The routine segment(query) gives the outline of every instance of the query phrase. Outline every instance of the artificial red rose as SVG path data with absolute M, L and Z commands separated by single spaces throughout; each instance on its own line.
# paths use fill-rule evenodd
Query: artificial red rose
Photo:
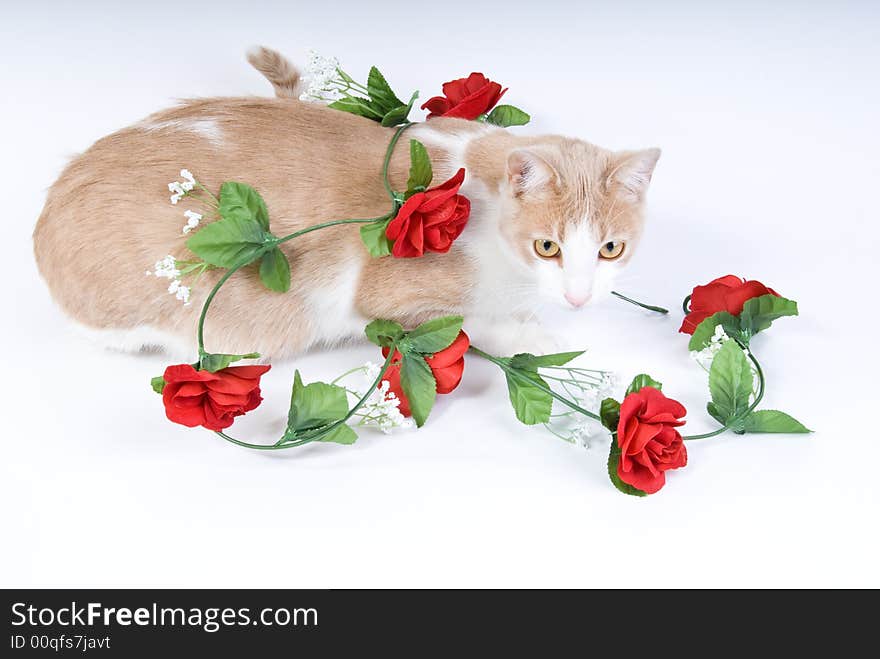
M 693 334 L 699 324 L 706 318 L 718 312 L 725 311 L 735 316 L 740 315 L 747 300 L 769 294 L 780 296 L 774 290 L 757 281 L 751 280 L 745 280 L 733 275 L 728 275 L 716 279 L 703 286 L 696 286 L 693 290 L 690 301 L 690 311 L 684 319 L 679 332 Z
M 189 427 L 202 426 L 210 430 L 219 431 L 232 425 L 234 418 L 256 408 L 261 402 L 260 377 L 270 369 L 269 365 L 261 366 L 257 365 L 230 367 L 214 372 L 199 370 L 188 364 L 167 366 L 163 376 L 165 383 L 162 393 L 166 414 L 169 420 Z
M 447 82 L 442 85 L 443 96 L 436 96 L 427 100 L 421 107 L 430 111 L 428 119 L 441 116 L 472 120 L 489 111 L 496 105 L 507 89 L 502 89 L 501 85 L 488 79 L 481 73 L 473 72 L 468 77 Z
M 453 242 L 464 230 L 470 211 L 470 201 L 458 192 L 464 180 L 465 171 L 462 167 L 452 178 L 441 185 L 412 195 L 399 210 L 396 216 L 386 227 L 386 237 L 393 241 L 392 255 L 397 258 L 420 257 L 427 251 L 442 253 L 448 252 Z
M 460 331 L 459 335 L 448 347 L 426 359 L 436 381 L 436 390 L 438 394 L 448 394 L 457 387 L 461 380 L 464 368 L 464 355 L 469 347 L 469 338 L 464 331 Z M 389 382 L 389 390 L 395 394 L 400 401 L 399 409 L 404 416 L 412 416 L 408 401 L 403 392 L 400 379 L 400 365 L 393 365 L 386 372 L 384 379 Z M 397 361 L 402 359 L 402 355 L 396 350 L 393 359 Z M 387 357 L 390 348 L 382 348 L 383 356 Z
M 640 391 L 629 394 L 621 404 L 617 433 L 617 441 L 621 451 L 617 472 L 622 481 L 648 494 L 656 493 L 665 483 L 665 471 L 685 466 L 687 462 L 687 453 L 681 436 L 676 428 L 686 423 L 680 418 L 685 416 L 686 410 L 678 401 L 668 398 L 660 391 L 652 387 L 644 387 Z

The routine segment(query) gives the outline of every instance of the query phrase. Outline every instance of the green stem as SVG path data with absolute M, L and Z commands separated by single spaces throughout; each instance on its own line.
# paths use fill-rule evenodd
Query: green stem
M 297 439 L 298 445 L 319 439 L 323 436 L 337 427 L 345 423 L 363 406 L 373 393 L 374 390 L 379 387 L 386 373 L 392 364 L 397 345 L 395 340 L 390 347 L 388 355 L 373 383 L 369 386 L 364 394 L 343 418 L 332 423 L 327 426 L 310 431 L 306 433 Z
M 209 293 L 202 307 L 198 323 L 197 335 L 199 356 L 200 360 L 205 353 L 204 346 L 204 324 L 209 307 L 220 288 L 236 271 L 248 264 L 248 262 L 243 262 L 231 268 L 218 280 Z
M 548 394 L 555 399 L 573 410 L 596 420 L 601 420 L 599 416 L 585 409 L 549 388 L 531 381 L 532 385 Z M 475 346 L 471 345 L 469 350 L 495 364 L 501 368 L 504 372 L 514 372 L 517 370 L 511 368 L 507 363 L 490 354 L 483 351 Z
M 682 303 L 682 309 L 683 311 L 686 315 L 690 313 L 690 311 L 689 304 L 692 296 L 688 294 L 684 299 Z
M 383 181 L 385 187 L 394 204 L 394 208 L 388 213 L 380 217 L 361 219 L 350 219 L 336 220 L 314 225 L 279 238 L 275 244 L 280 244 L 314 231 L 337 225 L 361 223 L 370 223 L 382 221 L 393 218 L 397 211 L 397 203 L 394 190 L 391 188 L 388 176 L 388 171 L 391 159 L 396 145 L 405 129 L 409 127 L 412 123 L 406 123 L 399 127 L 390 141 L 384 158 L 382 171 Z
M 396 343 L 391 346 L 389 354 L 381 369 L 379 374 L 367 391 L 348 412 L 345 417 L 326 426 L 308 432 L 293 440 L 283 443 L 283 438 L 274 444 L 254 444 L 236 439 L 221 431 L 214 431 L 217 435 L 229 442 L 241 447 L 257 450 L 283 450 L 298 447 L 316 441 L 337 427 L 347 422 L 365 403 L 379 385 L 392 363 L 396 347 Z
M 334 385 L 344 378 L 357 372 L 364 370 L 364 366 L 358 366 L 347 371 L 343 373 L 330 382 L 330 384 Z
M 338 225 L 371 223 L 386 220 L 393 216 L 393 212 L 380 217 L 366 218 L 357 218 L 337 220 L 330 221 L 308 227 L 297 231 L 277 239 L 274 243 L 274 245 L 280 244 L 309 233 L 322 229 Z
M 615 291 L 610 292 L 617 297 L 625 301 L 645 309 L 655 312 L 663 314 L 668 314 L 669 310 L 662 307 L 650 305 L 645 304 L 625 296 Z
M 410 126 L 410 122 L 399 126 L 387 147 L 382 170 L 383 182 L 393 202 L 392 210 L 383 216 L 371 218 L 354 218 L 329 221 L 305 228 L 267 242 L 266 250 L 273 248 L 277 245 L 317 230 L 339 225 L 372 223 L 387 220 L 395 216 L 398 209 L 398 200 L 388 180 L 388 170 L 394 149 L 404 130 Z M 242 447 L 258 450 L 275 450 L 291 448 L 314 441 L 350 419 L 365 403 L 375 389 L 379 386 L 393 359 L 395 345 L 394 344 L 378 376 L 367 392 L 349 411 L 344 418 L 329 425 L 306 434 L 290 442 L 267 445 L 253 444 L 236 439 L 221 431 L 216 431 L 217 435 L 229 442 Z M 238 270 L 257 259 L 234 265 L 217 281 L 206 298 L 201 310 L 197 329 L 199 360 L 206 354 L 204 347 L 204 326 L 208 310 L 214 298 L 224 283 Z M 219 200 L 203 186 L 199 184 L 200 188 L 210 196 L 219 207 Z M 355 369 L 339 377 L 353 373 Z
M 212 193 L 203 185 L 200 182 L 196 181 L 196 185 L 205 193 L 209 196 L 214 203 L 215 207 L 219 207 L 220 203 L 218 198 Z
M 198 348 L 200 357 L 205 354 L 204 345 L 204 325 L 209 306 L 222 285 L 236 272 L 254 260 L 250 260 L 239 264 L 229 269 L 216 283 L 208 295 L 203 305 L 198 324 Z M 380 217 L 360 219 L 346 219 L 330 221 L 305 228 L 274 240 L 267 245 L 272 247 L 309 233 L 336 225 L 371 223 L 388 219 L 394 214 L 390 213 Z
M 396 207 L 397 200 L 395 196 L 395 192 L 391 186 L 389 181 L 388 172 L 390 161 L 397 143 L 405 130 L 411 126 L 413 122 L 407 122 L 398 127 L 389 143 L 384 159 L 382 172 L 384 185 L 388 194 L 395 203 Z M 396 210 L 391 214 L 396 214 Z
M 730 420 L 723 427 L 711 432 L 697 435 L 685 436 L 681 439 L 688 440 L 692 440 L 703 439 L 719 435 L 733 427 L 739 422 L 744 419 L 755 410 L 763 398 L 765 391 L 765 379 L 763 371 L 760 365 L 748 347 L 738 341 L 738 345 L 743 349 L 755 368 L 759 381 L 759 387 L 758 392 L 753 402 L 746 411 Z

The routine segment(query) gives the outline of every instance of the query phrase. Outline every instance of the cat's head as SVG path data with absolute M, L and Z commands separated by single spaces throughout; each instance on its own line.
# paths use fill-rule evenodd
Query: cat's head
M 512 149 L 507 155 L 506 180 L 501 186 L 502 217 L 500 229 L 515 259 L 530 272 L 540 297 L 571 309 L 579 308 L 610 293 L 615 278 L 633 256 L 642 232 L 645 195 L 660 153 L 659 148 L 637 151 L 611 152 L 577 140 L 559 139 Z

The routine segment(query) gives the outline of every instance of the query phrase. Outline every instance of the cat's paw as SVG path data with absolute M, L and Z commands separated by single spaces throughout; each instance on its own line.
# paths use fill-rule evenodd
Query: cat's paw
M 481 347 L 485 344 L 493 354 L 501 356 L 509 356 L 519 353 L 545 354 L 557 351 L 559 346 L 557 339 L 540 325 L 536 323 L 497 323 L 487 327 L 474 338 L 480 341 L 473 341 Z
M 541 326 L 537 324 L 524 324 L 517 327 L 517 335 L 516 339 L 512 341 L 512 346 L 516 349 L 510 354 L 515 354 L 521 352 L 526 352 L 538 355 L 552 353 L 558 351 L 560 344 L 556 337 Z

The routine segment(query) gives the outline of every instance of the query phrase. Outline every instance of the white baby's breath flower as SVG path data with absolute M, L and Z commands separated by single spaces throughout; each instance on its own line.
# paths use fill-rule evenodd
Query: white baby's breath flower
M 168 189 L 172 194 L 170 198 L 171 203 L 176 205 L 188 193 L 193 190 L 197 182 L 191 172 L 187 169 L 181 169 L 180 176 L 184 181 L 174 181 L 168 184 Z
M 187 222 L 182 231 L 184 235 L 187 234 L 199 225 L 200 222 L 203 217 L 203 215 L 190 210 L 184 211 L 184 215 L 187 219 Z
M 145 271 L 146 276 L 152 276 L 171 280 L 166 291 L 188 305 L 191 293 L 190 287 L 183 285 L 180 278 L 182 274 L 177 266 L 177 262 L 174 256 L 168 255 L 155 263 L 153 271 Z
M 368 362 L 364 366 L 364 374 L 366 382 L 371 382 L 375 380 L 379 375 L 381 371 L 381 367 L 378 363 Z
M 410 428 L 414 425 L 412 420 L 404 416 L 399 409 L 401 401 L 390 389 L 390 381 L 384 379 L 371 393 L 357 413 L 360 420 L 360 425 L 368 425 L 378 427 L 383 433 L 388 434 L 395 428 L 403 429 Z M 364 375 L 364 381 L 363 390 L 371 387 L 381 371 L 381 367 L 369 361 L 360 369 Z M 362 397 L 363 393 L 355 391 L 356 396 Z
M 196 182 L 191 172 L 187 169 L 182 169 L 180 172 L 180 177 L 184 179 L 184 180 L 181 186 L 185 191 L 191 191 L 194 187 Z
M 600 399 L 612 397 L 620 385 L 620 378 L 618 374 L 613 372 L 602 372 L 598 393 Z
M 693 351 L 689 354 L 700 366 L 707 370 L 710 368 L 715 357 L 724 345 L 730 338 L 721 325 L 718 325 L 708 343 L 701 351 Z
M 571 437 L 574 443 L 584 448 L 589 449 L 591 446 L 590 440 L 597 434 L 595 430 L 594 424 L 590 419 L 585 419 L 584 421 L 576 425 L 571 431 Z
M 175 291 L 175 295 L 176 299 L 183 301 L 185 305 L 189 304 L 191 289 L 187 286 L 179 285 Z
M 160 278 L 176 279 L 181 274 L 177 267 L 177 263 L 175 257 L 171 255 L 168 255 L 155 263 L 153 272 L 147 271 L 147 275 L 153 275 Z
M 325 57 L 310 49 L 306 69 L 306 77 L 308 81 L 307 90 L 300 96 L 300 100 L 310 102 L 329 103 L 341 97 L 339 90 L 333 86 L 334 82 L 340 81 L 338 71 L 339 63 L 336 57 Z
M 168 189 L 171 193 L 170 200 L 172 204 L 176 205 L 182 197 L 186 196 L 186 191 L 179 182 L 175 181 L 168 184 Z
M 589 409 L 593 409 L 597 407 L 600 399 L 600 391 L 598 387 L 586 389 L 582 394 L 580 404 L 583 407 Z

